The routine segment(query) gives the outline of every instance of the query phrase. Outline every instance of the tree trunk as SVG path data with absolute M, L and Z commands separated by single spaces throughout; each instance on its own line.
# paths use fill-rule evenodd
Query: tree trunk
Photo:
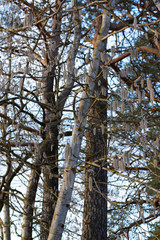
M 5 202 L 3 208 L 3 240 L 9 240 L 11 239 L 10 234 L 10 218 L 9 203 L 9 194 L 5 196 Z
M 106 157 L 106 144 L 107 138 L 105 133 L 103 134 L 103 123 L 105 127 L 107 115 L 106 110 L 107 106 L 105 102 L 96 101 L 94 105 L 92 100 L 91 104 L 91 108 L 89 112 L 89 117 L 88 130 L 86 134 L 86 160 L 85 183 L 85 187 L 84 208 L 83 225 L 82 236 L 81 240 L 97 240 L 106 239 L 107 233 L 107 201 L 104 197 L 104 195 L 107 195 L 107 171 L 102 170 L 96 167 L 90 165 L 92 161 L 93 163 L 95 160 L 98 165 L 104 166 L 106 160 L 98 160 Z
M 32 240 L 32 232 L 33 214 L 33 210 L 35 202 L 35 200 L 38 184 L 39 179 L 41 171 L 41 167 L 40 169 L 41 164 L 41 160 L 36 156 L 37 157 L 33 163 L 34 167 L 31 171 L 29 182 L 27 189 L 27 191 L 24 202 L 23 218 L 22 227 L 22 240 Z
M 45 109 L 45 117 L 44 121 L 45 125 L 44 132 L 44 140 L 42 145 L 43 159 L 42 169 L 43 177 L 43 195 L 42 212 L 41 227 L 41 231 L 40 240 L 47 240 L 49 232 L 49 227 L 50 227 L 58 195 L 58 135 L 58 126 L 60 123 L 60 118 L 59 114 L 55 100 L 55 95 L 54 90 L 56 87 L 57 82 L 55 75 L 56 66 L 55 64 L 58 53 L 58 47 L 60 43 L 60 39 L 61 21 L 62 14 L 59 10 L 62 1 L 55 0 L 55 12 L 58 12 L 53 18 L 53 37 L 51 41 L 51 47 L 53 43 L 55 46 L 55 48 L 50 50 L 52 54 L 49 54 L 49 63 L 52 67 L 51 73 L 50 71 L 47 77 L 43 79 L 43 84 L 44 82 L 43 88 L 44 92 L 43 97 L 43 101 L 46 105 L 48 109 Z M 59 110 L 62 112 L 62 109 Z
M 41 231 L 41 240 L 46 240 L 48 237 L 49 232 L 49 228 L 51 224 L 52 218 L 54 211 L 57 199 L 58 193 L 58 162 L 57 164 L 58 156 L 58 139 L 57 141 L 58 134 L 58 130 L 56 126 L 52 126 L 52 123 L 50 127 L 51 138 L 49 139 L 43 140 L 45 141 L 43 155 L 43 162 L 42 166 L 43 178 L 43 203 L 42 210 Z
M 106 239 L 107 233 L 107 202 L 103 195 L 107 195 L 107 171 L 89 165 L 88 162 L 90 163 L 96 161 L 100 166 L 104 166 L 106 160 L 98 160 L 101 159 L 106 159 L 107 151 L 106 147 L 107 145 L 107 135 L 105 134 L 106 130 L 107 120 L 107 103 L 93 99 L 90 105 L 90 110 L 88 114 L 88 129 L 86 135 L 86 156 L 85 179 L 85 189 L 84 204 L 83 221 L 82 240 L 97 240 Z M 104 88 L 107 95 L 107 77 L 105 80 L 103 77 L 102 69 L 99 69 L 96 80 L 94 95 L 99 97 L 102 99 L 108 97 L 102 94 L 102 88 Z M 102 23 L 101 21 L 102 19 L 100 15 L 95 18 L 95 35 L 93 41 L 93 47 L 95 47 L 95 43 Z M 106 40 L 105 43 L 106 46 Z
M 1 218 L 0 219 L 0 240 L 3 240 L 4 239 L 3 230 L 3 222 Z
M 71 198 L 75 179 L 76 167 L 79 157 L 82 140 L 83 135 L 85 128 L 85 123 L 84 118 L 86 117 L 90 104 L 90 100 L 86 92 L 87 91 L 83 91 L 79 106 L 79 111 L 81 111 L 81 115 L 84 120 L 80 121 L 75 117 L 75 122 L 72 134 L 71 146 L 72 150 L 72 159 L 66 162 L 65 168 L 72 171 L 72 175 L 71 186 L 73 187 L 68 186 L 65 189 L 65 181 L 66 173 L 64 173 L 62 186 L 61 189 L 56 206 L 50 229 L 48 240 L 53 239 L 60 240 L 62 236 L 65 221 Z M 111 14 L 107 13 L 105 10 L 102 15 L 102 25 L 96 41 L 96 46 L 93 57 L 93 61 L 88 74 L 89 78 L 88 91 L 91 96 L 94 90 L 95 84 L 95 80 L 97 76 L 100 62 L 100 56 L 101 52 L 105 50 L 105 44 L 101 39 L 108 34 L 110 23 Z M 75 142 L 75 137 L 76 139 L 78 135 L 78 142 Z M 114 4 L 114 1 L 111 3 Z
M 99 121 L 101 124 L 102 118 L 97 120 L 97 116 L 99 117 L 96 110 L 102 111 L 103 118 L 106 117 L 106 111 L 105 106 L 101 108 L 104 104 L 97 102 L 91 109 L 89 113 L 91 116 L 86 141 L 87 141 L 86 152 L 87 153 L 86 160 L 85 184 L 84 211 L 83 223 L 83 227 L 82 240 L 97 240 L 106 239 L 107 225 L 107 202 L 102 194 L 107 194 L 107 172 L 98 168 L 91 166 L 90 168 L 87 162 L 92 162 L 101 158 L 105 159 L 106 155 L 106 135 L 102 135 L 102 130 L 100 126 L 97 126 L 97 123 L 93 124 L 94 120 Z M 104 165 L 105 162 L 101 161 L 95 161 L 100 165 Z M 96 125 L 96 133 L 94 136 L 93 130 Z M 89 186 L 89 181 L 93 182 L 93 186 Z M 91 187 L 93 189 L 88 189 Z

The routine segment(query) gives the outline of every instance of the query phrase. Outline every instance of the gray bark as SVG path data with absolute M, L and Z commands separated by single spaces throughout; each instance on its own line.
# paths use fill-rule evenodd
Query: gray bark
M 56 87 L 56 81 L 55 74 L 56 66 L 55 64 L 58 53 L 58 46 L 60 42 L 60 34 L 56 34 L 61 31 L 61 10 L 53 18 L 53 38 L 50 44 L 54 44 L 56 49 L 51 50 L 49 55 L 50 63 L 48 64 L 52 64 L 52 70 L 48 73 L 47 77 L 43 79 L 43 88 L 44 92 L 43 97 L 43 101 L 46 105 L 48 109 L 45 109 L 45 117 L 44 121 L 45 125 L 43 133 L 44 135 L 44 140 L 42 145 L 41 150 L 43 157 L 42 169 L 43 177 L 43 197 L 42 212 L 41 225 L 41 229 L 40 240 L 46 240 L 48 236 L 49 230 L 57 199 L 58 195 L 58 135 L 58 126 L 60 123 L 60 118 L 59 113 L 57 108 L 57 104 L 55 101 L 55 96 L 53 87 L 57 88 Z M 57 12 L 60 7 L 62 1 L 55 0 L 55 11 Z
M 9 240 L 11 239 L 10 232 L 10 217 L 9 202 L 9 195 L 6 195 L 5 198 L 5 202 L 3 208 L 3 240 Z
M 42 128 L 42 134 L 43 140 L 39 147 L 39 157 L 37 156 L 36 164 L 38 164 L 36 170 L 32 168 L 30 180 L 24 204 L 23 228 L 22 233 L 22 239 L 27 240 L 32 240 L 32 229 L 33 211 L 38 183 L 39 178 L 42 168 L 43 176 L 43 204 L 42 208 L 41 229 L 40 239 L 43 240 L 47 239 L 50 226 L 58 194 L 58 167 L 57 163 L 58 157 L 58 143 L 57 139 L 58 135 L 58 125 L 60 124 L 61 114 L 63 110 L 66 100 L 71 91 L 74 84 L 74 64 L 79 44 L 81 31 L 79 23 L 78 14 L 73 16 L 76 20 L 75 25 L 73 46 L 68 57 L 68 61 L 70 61 L 70 64 L 73 63 L 72 67 L 72 71 L 68 73 L 68 78 L 64 89 L 61 94 L 55 102 L 55 95 L 54 97 L 53 87 L 55 79 L 55 67 L 54 60 L 58 53 L 58 46 L 53 53 L 53 65 L 51 70 L 43 80 L 43 101 L 46 105 L 46 108 L 44 110 L 45 115 L 44 118 L 44 125 Z M 53 29 L 60 26 L 60 17 L 57 13 L 57 19 L 59 16 L 59 20 L 53 19 Z M 56 42 L 57 47 L 59 43 L 59 35 L 56 35 L 53 40 Z
M 66 188 L 65 186 L 66 172 L 64 172 L 63 182 L 61 190 L 58 198 L 57 203 L 52 221 L 48 239 L 49 240 L 53 239 L 60 240 L 62 236 L 66 216 L 69 206 L 71 199 L 73 189 L 74 188 L 69 186 Z M 92 96 L 95 85 L 95 84 L 93 80 L 95 80 L 98 72 L 100 60 L 100 56 L 101 52 L 105 49 L 105 45 L 103 41 L 100 40 L 108 33 L 108 32 L 110 24 L 110 19 L 111 15 L 104 11 L 102 15 L 102 26 L 96 42 L 96 46 L 93 57 L 93 62 L 91 67 L 89 71 L 89 80 L 90 82 L 88 91 Z M 65 168 L 70 171 L 72 171 L 72 179 L 71 183 L 72 187 L 74 185 L 76 169 L 76 165 L 78 161 L 81 145 L 83 135 L 85 127 L 85 121 L 80 122 L 76 118 L 72 134 L 71 146 L 72 150 L 72 159 L 68 162 L 67 160 Z M 90 102 L 90 100 L 85 90 L 82 94 L 81 100 L 80 102 L 79 111 L 81 111 L 81 115 L 85 118 L 87 114 L 89 108 Z M 74 141 L 77 136 L 78 133 L 79 139 L 78 143 Z

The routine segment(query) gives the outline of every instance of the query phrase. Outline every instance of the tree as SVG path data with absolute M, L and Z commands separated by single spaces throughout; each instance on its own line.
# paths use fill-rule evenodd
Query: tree
M 124 78 L 125 74 L 126 74 L 124 69 L 121 73 L 117 66 L 114 66 L 114 64 L 117 61 L 117 63 L 123 59 L 123 58 L 128 56 L 128 53 L 122 54 L 119 58 L 117 57 L 115 62 L 114 61 L 114 59 L 111 64 L 110 61 L 107 65 L 111 66 L 118 73 L 120 72 L 122 78 L 125 82 L 126 84 L 130 86 L 130 83 L 137 79 L 136 78 L 136 75 L 135 78 L 131 80 L 131 79 Z M 88 231 L 92 229 L 93 232 L 96 232 L 97 227 L 96 229 L 95 225 L 97 224 L 91 225 L 96 222 L 95 221 L 100 222 L 99 218 L 102 217 L 98 214 L 94 220 L 94 221 L 90 221 L 88 216 L 90 213 L 86 216 L 87 222 L 87 227 Z M 121 119 L 120 121 L 126 124 L 126 130 L 128 135 L 131 130 L 130 127 L 128 125 L 133 121 L 131 119 L 129 119 L 129 122 L 125 123 L 125 120 L 126 118 L 127 120 L 127 115 L 125 114 Z M 90 141 L 89 140 L 89 144 L 91 145 L 92 152 L 93 150 L 95 156 L 98 151 L 98 147 L 96 151 L 95 144 L 91 144 L 91 142 L 93 142 L 93 139 L 96 139 L 97 136 L 94 137 L 91 137 L 92 141 Z M 94 201 L 94 197 L 90 198 L 89 199 L 88 195 L 89 194 L 86 188 L 86 193 L 85 201 L 86 203 L 91 202 L 89 203 L 94 205 L 93 203 Z M 135 221 L 135 224 L 132 224 L 128 227 L 124 228 L 124 230 L 120 231 L 120 235 L 121 234 L 126 231 L 127 233 L 128 238 L 129 236 L 129 234 L 130 228 L 135 227 L 133 226 L 137 223 Z M 117 105 L 117 101 L 112 98 L 111 109 L 112 112 L 115 112 L 115 105 Z M 124 204 L 126 204 L 131 208 L 132 205 L 131 204 L 136 204 L 138 201 L 138 200 L 134 201 L 130 201 L 132 202 L 126 201 L 126 203 L 124 200 Z M 116 169 L 117 167 L 118 166 L 114 166 L 118 164 L 118 156 L 115 156 L 113 165 Z M 126 138 L 128 138 L 126 134 L 122 133 L 124 135 L 121 140 L 121 141 L 125 141 L 126 141 Z M 132 17 L 130 14 L 131 18 L 129 21 L 132 21 L 135 25 L 136 19 L 133 19 L 133 15 Z M 116 120 L 112 115 L 110 121 L 116 121 L 116 125 L 118 120 L 118 119 Z M 145 41 L 144 42 L 140 42 L 142 43 L 137 45 L 142 46 L 146 44 Z M 131 63 L 133 64 L 135 69 L 135 64 L 136 63 L 132 63 L 134 61 L 130 62 L 130 69 L 132 68 L 131 65 Z M 114 135 L 113 130 L 112 128 L 112 134 L 111 139 L 113 139 Z M 139 70 L 135 72 L 135 70 L 134 68 L 133 70 L 137 75 L 138 76 L 138 72 L 140 72 Z M 122 24 L 121 23 L 120 27 L 123 30 L 124 25 Z M 111 203 L 115 205 L 115 208 L 117 208 L 120 206 L 117 206 L 110 200 Z M 148 218 L 147 221 L 151 221 L 153 220 L 151 216 L 149 220 Z M 124 93 L 126 90 L 126 89 L 122 87 L 121 87 Z M 124 215 L 124 212 L 122 208 L 122 213 L 126 219 L 126 215 Z M 144 68 L 140 71 L 145 73 L 145 69 Z M 125 144 L 131 146 L 131 140 L 130 143 L 126 143 Z M 95 202 L 98 198 L 98 197 L 96 194 L 95 198 Z M 117 210 L 116 215 L 121 215 Z M 123 17 L 126 18 L 126 13 L 124 12 L 125 14 L 124 13 Z M 99 237 L 102 230 L 102 228 L 100 228 Z M 101 179 L 102 178 L 99 178 L 99 182 L 103 182 Z M 92 210 L 92 213 L 95 217 L 94 211 L 95 210 Z M 142 47 L 141 50 L 144 49 L 144 50 L 148 48 Z M 94 115 L 95 119 L 97 118 L 97 114 Z M 91 234 L 91 238 L 93 239 L 94 237 L 92 236 L 95 236 Z M 128 13 L 128 7 L 127 5 L 126 10 Z M 111 228 L 115 227 L 115 222 L 114 224 Z M 114 48 L 111 49 L 114 49 L 112 52 L 115 51 L 115 45 Z M 125 100 L 126 100 L 124 96 L 121 97 Z M 103 225 L 104 229 L 107 228 L 105 227 L 107 226 Z M 137 3 L 133 3 L 133 5 L 137 5 Z M 148 72 L 150 72 L 150 68 L 148 68 Z M 122 106 L 122 111 L 124 111 L 123 108 L 123 103 Z M 128 155 L 128 152 L 124 152 L 124 153 Z M 95 140 L 96 144 L 99 141 Z M 103 179 L 106 184 L 105 178 L 103 178 Z M 142 7 L 143 9 L 143 4 L 139 7 Z M 141 101 L 140 96 L 139 97 L 139 101 Z M 128 129 L 129 131 L 128 132 L 127 129 L 127 125 L 129 129 Z M 107 195 L 105 195 L 105 198 L 107 198 Z M 98 204 L 96 206 L 98 209 Z M 118 234 L 118 231 L 115 233 Z M 144 167 L 144 171 L 146 170 Z M 133 170 L 131 173 L 133 174 Z M 135 196 L 131 198 L 133 199 Z M 125 6 L 124 9 L 122 10 L 125 10 Z M 138 82 L 140 79 L 139 77 Z M 105 211 L 104 209 L 103 214 Z M 143 58 L 145 58 L 144 55 Z M 140 76 L 141 74 L 141 73 L 139 74 Z M 115 86 L 117 84 L 116 82 Z M 140 87 L 138 86 L 137 86 L 138 88 Z M 110 93 L 113 94 L 113 92 Z M 125 116 L 125 118 L 124 120 L 124 116 Z M 90 136 L 92 136 L 91 133 Z M 123 142 L 123 146 L 124 144 L 124 142 Z M 115 151 L 114 148 L 113 151 Z M 115 163 L 116 161 L 117 163 L 117 164 Z M 138 168 L 136 169 L 141 169 L 139 168 Z M 123 204 L 122 201 L 121 204 Z M 100 208 L 103 209 L 103 207 Z M 120 221 L 122 219 L 121 217 Z M 136 60 L 137 62 L 137 57 Z M 118 135 L 120 136 L 119 133 Z M 97 181 L 98 183 L 98 178 Z M 148 192 L 147 189 L 146 191 Z M 95 211 L 97 210 L 96 208 Z M 125 45 L 124 47 L 126 47 Z M 123 95 L 123 93 L 121 94 Z M 140 93 L 139 95 L 141 95 Z M 87 180 L 86 182 L 88 182 Z M 130 204 L 128 203 L 132 203 Z M 88 209 L 90 209 L 89 207 Z M 131 211 L 130 209 L 129 211 Z M 89 224 L 89 228 L 88 226 Z M 96 237 L 95 239 L 97 239 Z M 118 24 L 117 25 L 118 27 Z M 113 28 L 113 25 L 112 26 Z M 151 52 L 151 49 L 150 50 Z M 127 73 L 127 70 L 126 71 Z M 95 101 L 96 103 L 96 100 Z M 90 162 L 89 163 L 90 165 Z M 123 170 L 124 172 L 124 169 Z M 133 179 L 132 180 L 133 182 Z M 156 188 L 157 190 L 157 187 Z M 154 193 L 155 195 L 155 192 Z M 137 197 L 138 199 L 138 196 Z M 87 204 L 86 205 L 87 207 Z M 104 204 L 103 205 L 104 207 Z M 113 208 L 113 205 L 112 206 Z M 116 220 L 117 222 L 117 219 Z
M 85 177 L 85 188 L 84 205 L 83 226 L 82 235 L 82 239 L 105 239 L 107 231 L 107 202 L 105 197 L 103 197 L 107 195 L 107 172 L 98 167 L 92 166 L 92 162 L 96 162 L 101 166 L 105 166 L 106 162 L 105 160 L 107 156 L 107 135 L 105 134 L 106 128 L 107 118 L 107 111 L 106 102 L 102 100 L 107 97 L 107 74 L 104 76 L 100 67 L 97 76 L 95 89 L 93 94 L 95 97 L 91 100 L 90 107 L 88 113 L 88 128 L 86 132 L 86 154 Z M 96 39 L 100 30 L 101 22 L 102 20 L 99 12 L 98 16 L 98 11 L 95 11 L 97 15 L 94 21 L 94 26 L 95 30 L 94 37 L 94 42 L 96 42 Z M 96 99 L 96 96 L 102 99 L 100 100 Z M 96 230 L 99 229 L 99 231 Z
M 159 217 L 159 213 L 153 214 L 153 203 L 146 203 L 147 197 L 146 193 L 152 195 L 153 200 L 158 198 L 159 188 L 153 184 L 154 178 L 151 174 L 159 176 L 158 167 L 158 161 L 152 160 L 159 155 L 159 141 L 158 136 L 159 128 L 157 115 L 159 107 L 158 74 L 155 74 L 159 54 L 158 4 L 150 1 L 147 5 L 142 1 L 122 3 L 118 2 L 94 1 L 90 2 L 76 1 L 35 1 L 15 0 L 6 2 L 1 25 L 1 77 L 2 81 L 1 90 L 1 105 L 6 111 L 0 113 L 3 122 L 1 130 L 2 141 L 1 145 L 2 163 L 3 167 L 1 183 L 1 196 L 0 209 L 4 208 L 5 213 L 9 218 L 9 208 L 12 216 L 17 220 L 18 214 L 24 215 L 20 228 L 10 222 L 22 239 L 62 239 L 62 233 L 74 231 L 65 224 L 68 211 L 79 205 L 72 198 L 72 193 L 75 188 L 74 183 L 78 181 L 76 174 L 80 172 L 85 175 L 84 217 L 82 239 L 92 239 L 105 238 L 106 230 L 106 225 L 108 221 L 108 238 L 124 235 L 128 239 L 146 223 L 150 223 Z M 99 235 L 95 235 L 94 227 L 100 219 L 100 215 L 95 217 L 95 213 L 104 212 Z M 122 196 L 115 200 L 110 193 L 116 190 L 120 182 Z M 23 186 L 23 190 L 13 187 L 18 178 Z M 137 205 L 136 212 L 140 212 L 139 218 L 131 218 Z M 113 222 L 106 214 L 108 200 L 108 212 L 112 217 Z M 86 161 L 80 158 L 84 152 L 86 156 Z M 99 22 L 95 30 L 93 22 Z M 86 150 L 83 140 L 86 136 Z M 108 41 L 106 49 L 106 38 Z

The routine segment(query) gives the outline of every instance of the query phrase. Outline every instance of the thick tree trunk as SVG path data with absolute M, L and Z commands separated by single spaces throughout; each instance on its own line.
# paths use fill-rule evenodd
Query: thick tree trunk
M 107 120 L 107 103 L 102 101 L 92 100 L 90 105 L 90 109 L 88 119 L 88 129 L 86 135 L 86 157 L 85 180 L 85 187 L 84 206 L 83 221 L 82 240 L 97 240 L 106 239 L 107 233 L 107 202 L 103 195 L 107 195 L 107 172 L 101 169 L 89 165 L 88 162 L 90 163 L 95 161 L 101 166 L 105 165 L 105 161 L 99 161 L 99 159 L 105 159 L 107 154 L 107 135 L 105 134 L 106 130 Z M 105 79 L 103 78 L 102 69 L 99 68 L 96 81 L 94 95 L 98 95 L 101 99 L 108 97 L 102 95 L 102 88 L 104 88 L 107 95 L 107 78 Z M 102 23 L 101 21 L 102 19 L 100 15 L 95 18 L 95 35 L 93 41 L 93 47 L 95 47 L 96 40 Z
M 106 121 L 107 115 L 106 111 L 107 105 L 105 102 L 96 101 L 94 105 L 91 101 L 91 108 L 89 112 L 89 121 L 88 130 L 86 136 L 86 160 L 85 183 L 85 191 L 84 206 L 83 227 L 82 236 L 81 240 L 97 240 L 106 239 L 107 233 L 107 202 L 104 197 L 107 193 L 107 172 L 91 165 L 91 162 L 97 161 L 95 162 L 104 167 L 105 161 L 100 161 L 97 159 L 105 159 L 107 154 L 106 149 L 106 144 L 107 138 L 105 132 L 103 135 L 103 129 L 102 124 L 106 125 Z
M 50 126 L 51 139 L 46 139 L 45 141 L 43 155 L 43 162 L 42 166 L 43 178 L 43 203 L 42 210 L 41 231 L 41 240 L 46 240 L 48 237 L 49 232 L 49 228 L 51 224 L 52 219 L 56 203 L 58 194 L 58 162 L 57 164 L 58 156 L 58 143 L 57 139 L 58 135 L 58 130 L 56 126 Z
M 41 225 L 41 229 L 40 240 L 46 240 L 48 236 L 50 224 L 51 224 L 52 216 L 54 212 L 54 207 L 56 203 L 57 199 L 58 191 L 58 167 L 57 163 L 58 145 L 57 139 L 58 135 L 58 128 L 57 130 L 58 118 L 56 112 L 55 96 L 53 91 L 53 87 L 55 78 L 55 65 L 53 65 L 51 70 L 43 79 L 43 101 L 46 105 L 44 118 L 44 128 L 42 129 L 42 133 L 43 141 L 41 145 L 41 150 L 40 148 L 42 159 L 42 163 L 43 185 L 43 193 L 42 210 Z

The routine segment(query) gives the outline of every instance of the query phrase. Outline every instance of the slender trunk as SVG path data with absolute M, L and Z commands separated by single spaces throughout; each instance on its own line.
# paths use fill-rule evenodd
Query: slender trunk
M 6 185 L 6 187 L 7 193 L 4 198 L 3 213 L 3 240 L 9 240 L 11 239 L 10 232 L 10 217 L 9 200 L 9 194 L 10 184 Z M 10 90 L 11 74 L 12 62 L 11 63 L 12 55 L 12 43 L 11 45 L 12 39 L 12 35 L 10 35 L 11 40 L 9 46 L 9 51 L 10 49 L 9 56 L 9 75 L 7 85 L 7 90 L 4 97 L 5 98 L 7 99 L 8 95 L 8 91 Z M 3 126 L 2 137 L 2 141 L 6 142 L 7 124 L 6 120 L 4 118 Z M 12 171 L 12 162 L 6 157 L 6 163 L 7 161 L 10 167 L 9 166 L 9 171 L 7 177 L 6 175 L 6 180 L 8 179 Z M 5 115 L 7 116 L 7 107 L 8 106 L 4 105 L 3 110 Z
M 0 240 L 3 240 L 4 239 L 3 234 L 3 222 L 1 218 L 0 219 Z
M 38 184 L 39 179 L 41 171 L 41 162 L 40 158 L 37 157 L 33 163 L 34 167 L 31 171 L 29 182 L 27 189 L 27 191 L 24 202 L 23 216 L 22 229 L 22 240 L 32 240 L 32 232 L 33 214 L 33 210 L 35 202 L 35 200 Z
M 55 3 L 55 12 L 59 12 L 53 17 L 53 38 L 51 44 L 51 46 L 54 42 L 55 48 L 51 50 L 53 56 L 49 56 L 49 63 L 52 67 L 51 71 L 46 78 L 43 79 L 44 86 L 43 87 L 44 90 L 43 101 L 50 108 L 45 110 L 45 121 L 44 119 L 45 125 L 44 133 L 43 150 L 42 148 L 43 154 L 43 165 L 42 169 L 43 177 L 43 195 L 42 212 L 41 227 L 41 231 L 40 240 L 47 240 L 49 232 L 49 227 L 50 227 L 58 195 L 58 136 L 58 126 L 60 123 L 60 116 L 56 115 L 55 117 L 55 113 L 57 113 L 54 91 L 53 86 L 56 90 L 57 86 L 55 75 L 56 66 L 54 62 L 58 54 L 58 47 L 60 43 L 60 33 L 61 27 L 61 19 L 62 15 L 61 11 L 58 11 L 62 2 L 61 0 L 60 1 L 56 0 Z M 62 109 L 59 110 L 62 111 Z
M 9 203 L 9 195 L 6 195 L 5 198 L 5 202 L 3 208 L 3 240 L 9 240 L 11 239 L 10 234 L 10 218 Z

